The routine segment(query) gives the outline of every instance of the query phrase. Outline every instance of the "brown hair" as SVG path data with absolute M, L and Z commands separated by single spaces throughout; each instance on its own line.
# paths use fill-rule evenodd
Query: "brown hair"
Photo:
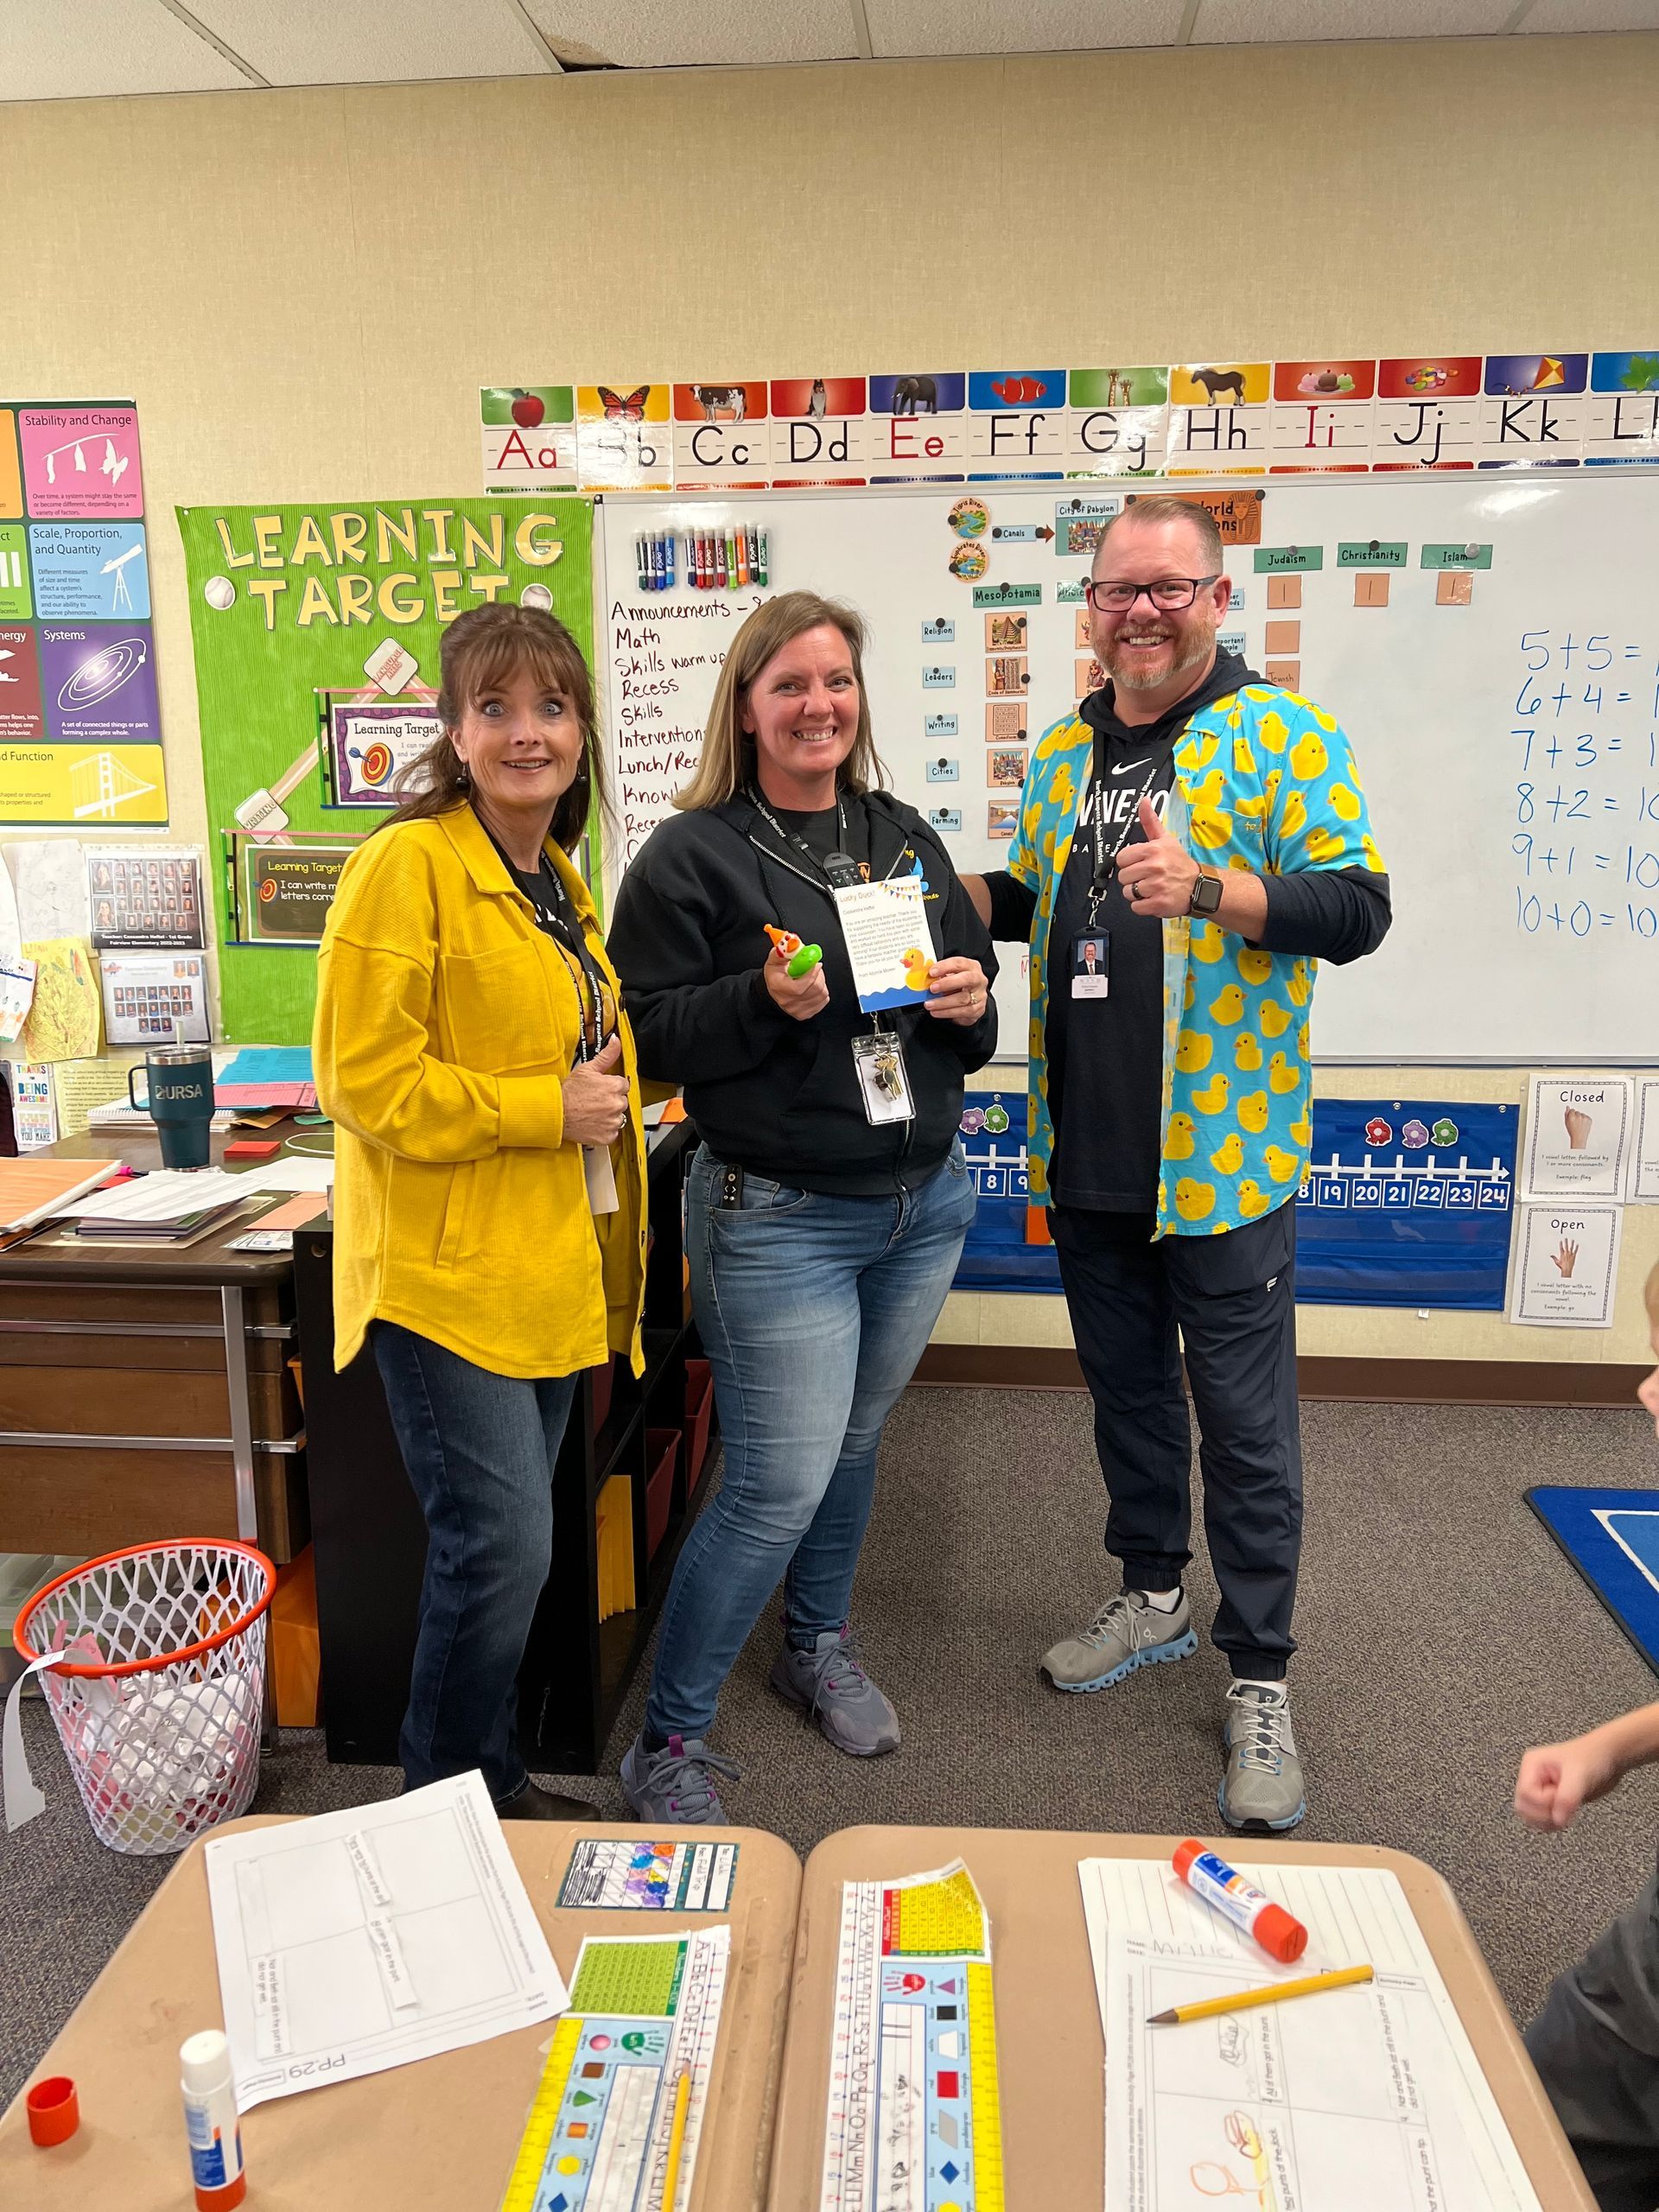
M 1220 533 L 1211 512 L 1195 502 L 1171 493 L 1128 499 L 1120 512 L 1107 521 L 1101 531 L 1096 554 L 1115 528 L 1143 524 L 1154 526 L 1173 523 L 1185 523 L 1198 533 L 1204 565 L 1218 575 L 1225 570 L 1225 555 Z
M 805 591 L 785 593 L 753 610 L 731 641 L 714 694 L 698 766 L 690 783 L 673 800 L 677 809 L 699 810 L 719 806 L 747 788 L 755 779 L 755 741 L 742 729 L 742 715 L 752 684 L 778 652 L 804 633 L 823 626 L 836 626 L 845 639 L 859 690 L 859 721 L 852 749 L 837 771 L 837 788 L 860 794 L 887 781 L 887 770 L 875 751 L 862 665 L 868 635 L 862 618 L 848 604 Z
M 607 811 L 608 798 L 596 727 L 591 678 L 580 647 L 567 627 L 550 613 L 537 608 L 493 602 L 463 611 L 442 632 L 437 710 L 442 733 L 394 781 L 398 811 L 380 827 L 445 814 L 468 802 L 469 780 L 450 739 L 467 709 L 522 671 L 567 699 L 578 717 L 584 740 L 577 772 L 556 807 L 550 832 L 563 849 L 572 850 L 586 829 L 592 803 Z

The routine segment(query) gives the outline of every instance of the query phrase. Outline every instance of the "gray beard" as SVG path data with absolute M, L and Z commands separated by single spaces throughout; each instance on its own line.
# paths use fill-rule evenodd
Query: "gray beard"
M 1146 675 L 1126 675 L 1112 664 L 1117 659 L 1115 652 L 1106 664 L 1106 671 L 1116 684 L 1129 690 L 1156 689 L 1202 664 L 1213 649 L 1216 633 L 1212 629 L 1208 637 L 1191 645 L 1185 653 L 1173 662 L 1166 673 L 1155 677 Z

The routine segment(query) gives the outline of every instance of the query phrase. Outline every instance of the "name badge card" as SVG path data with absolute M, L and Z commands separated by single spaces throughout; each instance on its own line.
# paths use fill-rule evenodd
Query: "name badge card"
M 851 964 L 859 1007 L 867 1013 L 917 1004 L 929 995 L 929 973 L 934 957 L 921 887 L 915 877 L 859 885 L 836 890 L 834 895 Z

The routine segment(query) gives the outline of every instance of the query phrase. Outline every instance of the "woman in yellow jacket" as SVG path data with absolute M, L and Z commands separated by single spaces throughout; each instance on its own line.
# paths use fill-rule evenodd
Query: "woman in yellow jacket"
M 551 1555 L 551 1473 L 582 1370 L 619 1351 L 639 1371 L 644 1268 L 644 1147 L 632 1046 L 587 887 L 569 858 L 601 783 L 588 673 L 574 639 L 547 613 L 494 603 L 463 613 L 443 635 L 438 711 L 443 732 L 420 762 L 422 789 L 346 864 L 321 945 L 314 1053 L 320 1102 L 337 1123 L 334 1273 L 338 1366 L 370 1341 L 429 1538 L 409 1705 L 399 1744 L 407 1788 L 480 1767 L 503 1816 L 567 1819 L 593 1808 L 535 1786 L 517 1746 L 515 1681 Z

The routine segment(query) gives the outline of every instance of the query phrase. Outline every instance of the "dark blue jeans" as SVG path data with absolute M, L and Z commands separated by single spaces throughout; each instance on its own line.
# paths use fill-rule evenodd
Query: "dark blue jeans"
M 428 1523 L 429 1540 L 409 1704 L 400 1736 L 400 1758 L 410 1789 L 479 1767 L 498 1806 L 522 1790 L 529 1777 L 516 1742 L 517 1679 L 537 1604 L 550 1572 L 552 1537 L 552 1472 L 577 1386 L 578 1376 L 528 1381 L 496 1375 L 397 1324 L 377 1320 L 370 1337 L 406 1468 Z
M 817 1195 L 748 1175 L 739 1209 L 717 1205 L 721 1168 L 704 1147 L 695 1156 L 686 1179 L 686 1234 L 695 1316 L 711 1365 L 725 1459 L 721 1490 L 696 1522 L 678 1557 L 664 1611 L 646 1718 L 647 1728 L 662 1736 L 706 1737 L 724 1680 L 781 1578 L 790 1630 L 805 1639 L 843 1625 L 874 1494 L 878 1450 L 885 1419 L 912 1375 L 947 1294 L 975 1209 L 975 1192 L 960 1147 L 916 1191 L 884 1198 Z

